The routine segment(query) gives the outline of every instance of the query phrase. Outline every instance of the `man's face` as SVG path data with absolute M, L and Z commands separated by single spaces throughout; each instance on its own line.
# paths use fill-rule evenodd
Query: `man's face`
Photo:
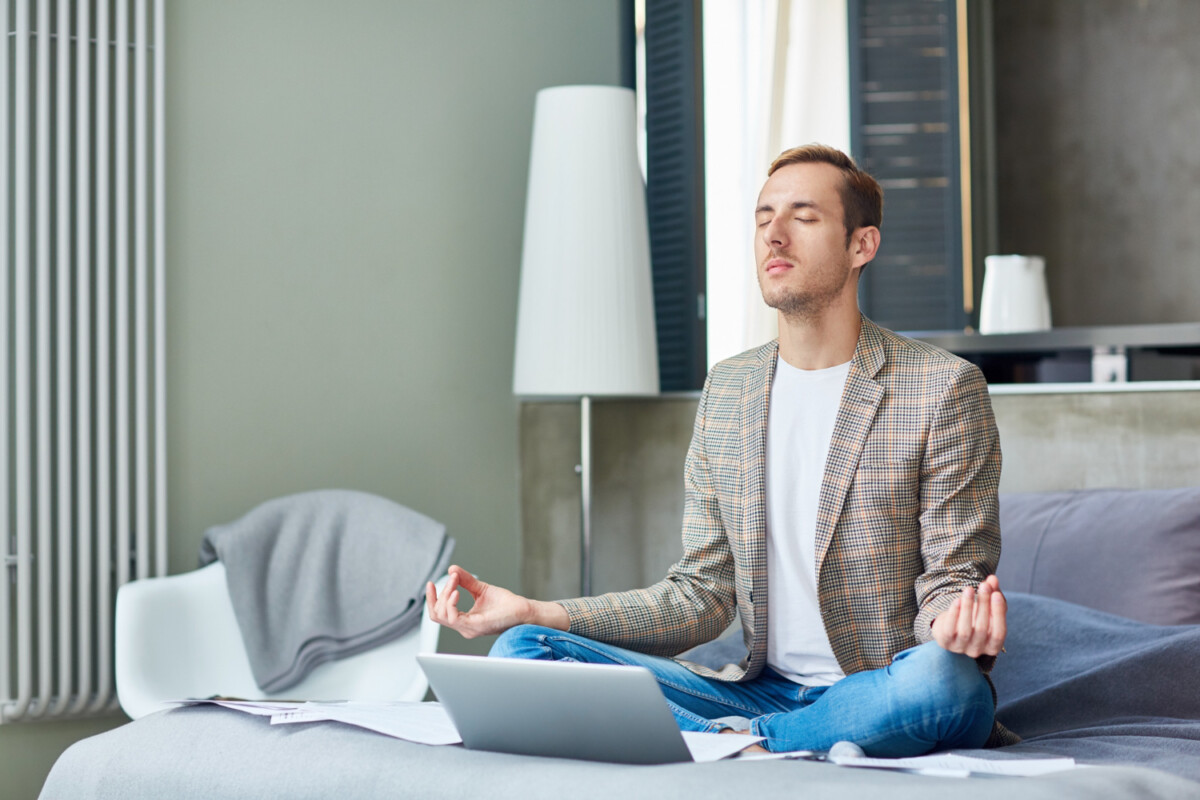
M 838 189 L 843 178 L 837 167 L 822 163 L 790 164 L 779 169 L 768 179 L 760 193 L 755 216 L 756 225 L 755 248 L 758 281 L 765 302 L 788 317 L 810 318 L 818 314 L 846 292 L 855 293 L 857 286 L 853 240 L 847 247 L 842 204 Z

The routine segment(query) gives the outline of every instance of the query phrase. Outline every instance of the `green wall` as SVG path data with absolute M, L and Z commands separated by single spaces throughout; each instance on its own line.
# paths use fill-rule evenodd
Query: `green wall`
M 340 486 L 383 494 L 443 521 L 458 541 L 457 559 L 490 581 L 516 587 L 520 577 L 516 403 L 511 394 L 511 367 L 526 175 L 535 91 L 547 85 L 619 82 L 619 0 L 167 0 L 167 171 L 169 523 L 171 572 L 192 569 L 204 528 L 233 519 L 264 500 L 303 490 Z M 6 797 L 34 797 L 55 757 L 70 743 L 113 722 L 8 725 L 0 729 L 0 768 Z M 481 646 L 447 634 L 442 648 L 477 652 Z

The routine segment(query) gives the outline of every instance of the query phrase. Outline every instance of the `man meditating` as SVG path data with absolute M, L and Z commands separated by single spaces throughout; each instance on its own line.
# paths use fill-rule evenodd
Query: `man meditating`
M 784 151 L 771 166 L 755 212 L 757 275 L 765 302 L 779 313 L 779 339 L 714 366 L 701 396 L 686 462 L 682 558 L 651 588 L 555 602 L 535 601 L 480 581 L 455 565 L 440 598 L 431 583 L 426 590 L 432 618 L 468 637 L 500 633 L 493 656 L 639 665 L 653 671 L 682 730 L 757 734 L 768 751 L 823 750 L 846 739 L 875 756 L 911 756 L 936 750 L 1011 743 L 1017 739 L 994 720 L 995 696 L 987 676 L 1005 640 L 1006 603 L 994 573 L 1001 549 L 996 500 L 1002 457 L 986 384 L 976 367 L 944 351 L 879 328 L 860 314 L 857 301 L 858 278 L 881 246 L 882 188 L 846 155 L 830 147 L 811 145 Z M 670 658 L 720 635 L 738 612 L 748 655 L 716 671 Z M 469 612 L 457 611 L 460 588 L 475 598 Z

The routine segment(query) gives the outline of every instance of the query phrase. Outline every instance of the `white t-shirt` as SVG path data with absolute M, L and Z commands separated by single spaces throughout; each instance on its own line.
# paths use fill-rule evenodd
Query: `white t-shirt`
M 844 676 L 832 651 L 821 617 L 816 590 L 815 559 L 816 517 L 825 464 L 850 363 L 819 370 L 800 370 L 779 359 L 771 389 L 767 431 L 766 509 L 768 594 L 767 663 L 786 678 L 808 686 L 829 686 Z

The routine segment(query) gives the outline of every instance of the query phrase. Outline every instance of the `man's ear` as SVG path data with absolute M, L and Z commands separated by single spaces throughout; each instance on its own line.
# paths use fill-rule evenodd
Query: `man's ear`
M 855 267 L 864 266 L 876 257 L 881 240 L 880 230 L 874 226 L 865 226 L 854 231 L 851 240 L 851 250 L 853 257 L 853 263 Z

